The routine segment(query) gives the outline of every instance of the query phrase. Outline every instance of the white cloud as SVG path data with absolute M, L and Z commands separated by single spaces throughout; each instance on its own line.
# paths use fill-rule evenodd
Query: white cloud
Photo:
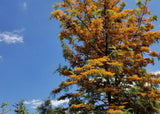
M 36 99 L 38 100 L 34 99 L 31 101 L 24 101 L 24 105 L 25 104 L 31 105 L 31 108 L 36 108 L 42 104 L 43 102 L 43 101 Z
M 150 72 L 156 74 L 160 74 L 160 71 L 156 71 L 154 72 Z
M 9 32 L 0 32 L 0 42 L 4 42 L 8 44 L 21 43 L 23 43 L 23 36 L 19 33 L 23 31 L 21 30 L 15 30 L 17 31 Z
M 53 100 L 51 102 L 53 107 L 54 105 L 55 107 L 65 103 L 68 103 L 69 101 L 69 99 L 65 99 L 67 100 L 59 100 L 61 101 Z
M 155 74 L 160 74 L 160 71 L 156 71 L 158 72 L 155 72 Z
M 34 109 L 41 105 L 44 101 L 38 99 L 34 99 L 31 101 L 24 101 L 24 104 L 29 105 L 31 105 L 31 108 L 35 108 Z M 65 100 L 61 100 L 59 101 L 55 100 L 51 100 L 51 102 L 52 106 L 56 106 L 55 107 L 68 102 L 70 101 L 67 99 Z

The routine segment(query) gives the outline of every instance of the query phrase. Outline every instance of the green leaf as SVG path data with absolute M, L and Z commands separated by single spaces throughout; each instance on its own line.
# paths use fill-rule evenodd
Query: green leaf
M 136 103 L 137 105 L 138 107 L 138 105 L 144 108 L 145 108 L 145 104 L 144 106 L 145 100 L 143 99 L 137 99 Z
M 133 20 L 133 16 L 130 16 L 128 19 L 129 22 Z
M 144 68 L 143 68 L 139 70 L 143 73 L 141 74 L 146 74 L 147 72 L 148 71 Z
M 142 90 L 142 88 L 135 86 L 131 88 L 130 87 L 129 92 L 134 95 L 138 93 L 137 92 L 143 91 Z
M 160 59 L 160 52 L 158 56 L 157 57 L 159 61 Z
M 141 15 L 141 9 L 139 8 L 134 8 L 134 10 L 137 15 Z
M 73 8 L 71 11 L 72 11 L 72 14 L 79 14 L 79 12 Z
M 121 11 L 125 8 L 126 4 L 126 2 L 124 0 L 120 5 L 120 9 Z
M 114 14 L 115 12 L 113 10 L 109 9 L 107 10 L 108 12 L 109 17 L 110 16 Z
M 108 48 L 112 49 L 116 50 L 116 46 L 112 46 Z
M 158 16 L 157 15 L 153 15 L 152 19 L 153 17 L 153 21 L 158 21 Z
M 104 7 L 103 7 L 99 9 L 98 8 L 97 12 L 102 13 L 104 11 Z
M 74 8 L 70 11 L 75 12 L 76 12 L 76 10 Z
M 142 0 L 138 0 L 136 4 L 137 5 L 140 7 L 143 5 Z
M 155 104 L 155 106 L 156 108 L 160 108 L 160 101 L 156 101 Z
M 140 30 L 143 31 L 147 30 L 146 29 L 146 28 L 143 24 L 141 27 L 140 25 Z
M 49 17 L 49 19 L 50 21 L 53 17 L 51 14 Z
M 155 65 L 155 62 L 153 57 L 151 60 L 152 65 Z
M 127 109 L 123 109 L 121 110 L 125 113 L 123 114 L 133 114 L 128 111 L 133 110 L 133 108 L 129 108 Z
M 54 3 L 53 7 L 56 11 L 58 8 L 58 7 L 57 3 Z

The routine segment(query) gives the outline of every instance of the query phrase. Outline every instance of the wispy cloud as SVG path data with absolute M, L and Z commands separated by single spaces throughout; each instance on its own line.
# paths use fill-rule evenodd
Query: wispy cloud
M 2 55 L 1 57 L 0 55 L 0 60 L 3 59 Z
M 25 31 L 25 28 L 21 28 L 23 29 L 14 30 L 13 33 L 18 33 L 19 34 Z
M 27 3 L 26 2 L 22 2 L 24 3 L 22 4 L 24 9 L 27 9 Z
M 30 101 L 24 101 L 24 104 L 29 105 L 31 105 L 31 108 L 35 108 L 34 109 L 41 105 L 44 101 L 38 99 L 34 99 Z M 51 100 L 51 102 L 52 106 L 56 106 L 55 107 L 63 104 L 69 102 L 69 100 L 67 99 L 65 100 L 61 100 L 59 101 L 55 100 Z
M 3 61 L 3 57 L 1 55 L 0 57 L 0 61 Z
M 12 32 L 0 32 L 0 42 L 4 42 L 8 44 L 22 43 L 23 43 L 23 37 L 20 33 L 23 31 L 21 30 L 16 30 Z
M 43 103 L 43 101 L 36 99 L 38 100 L 34 99 L 31 101 L 24 101 L 24 104 L 31 105 L 31 108 L 35 108 Z

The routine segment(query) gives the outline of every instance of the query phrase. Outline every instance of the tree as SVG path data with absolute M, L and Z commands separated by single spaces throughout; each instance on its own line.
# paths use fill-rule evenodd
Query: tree
M 55 112 L 53 108 L 52 107 L 51 101 L 49 100 L 45 100 L 41 105 L 37 107 L 37 109 L 39 113 L 40 114 L 55 114 Z
M 15 108 L 14 112 L 16 112 L 16 114 L 29 114 L 24 104 L 24 101 L 22 99 L 20 102 L 13 105 Z
M 151 16 L 151 13 L 148 7 L 150 0 L 137 0 L 137 8 L 133 9 L 124 9 L 126 4 L 121 0 L 64 0 L 60 3 L 56 3 L 51 16 L 55 18 L 60 22 L 62 29 L 59 35 L 60 40 L 62 44 L 64 58 L 70 63 L 70 66 L 59 67 L 57 70 L 63 75 L 69 78 L 60 84 L 58 89 L 57 88 L 52 91 L 55 95 L 63 90 L 68 90 L 70 86 L 75 85 L 77 86 L 76 94 L 68 92 L 62 96 L 60 96 L 57 100 L 70 99 L 69 105 L 67 108 L 70 113 L 88 113 L 88 112 L 101 114 L 106 113 L 110 114 L 117 113 L 152 114 L 159 112 L 160 104 L 160 93 L 158 89 L 160 82 L 160 74 L 148 73 L 145 67 L 149 64 L 154 64 L 154 58 L 156 57 L 160 58 L 157 52 L 153 50 L 151 50 L 149 46 L 159 41 L 160 39 L 160 31 L 153 32 L 154 25 L 151 22 L 158 20 L 156 15 Z
M 4 104 L 3 102 L 0 106 L 0 114 L 4 114 L 9 112 L 10 111 L 12 110 L 8 108 L 9 105 L 6 101 Z

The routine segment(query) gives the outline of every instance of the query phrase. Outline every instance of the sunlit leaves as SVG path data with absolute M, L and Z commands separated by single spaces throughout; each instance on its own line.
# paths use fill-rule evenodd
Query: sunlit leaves
M 137 16 L 138 14 L 140 17 L 141 13 L 141 9 L 140 8 L 136 8 L 134 9 Z
M 64 0 L 63 2 L 59 3 L 51 14 L 55 18 L 62 24 L 62 30 L 59 35 L 62 45 L 64 58 L 69 62 L 70 66 L 69 68 L 59 68 L 60 73 L 69 78 L 60 84 L 58 89 L 54 89 L 53 93 L 58 93 L 63 90 L 68 90 L 70 86 L 75 85 L 78 87 L 75 94 L 67 94 L 68 96 L 63 96 L 59 98 L 70 98 L 70 103 L 67 108 L 72 112 L 76 114 L 79 110 L 82 114 L 87 112 L 96 113 L 110 113 L 108 114 L 117 113 L 153 113 L 158 112 L 155 102 L 159 99 L 160 93 L 157 88 L 160 81 L 157 75 L 149 74 L 145 68 L 148 64 L 154 64 L 154 57 L 159 57 L 158 52 L 151 50 L 149 46 L 159 41 L 160 35 L 159 31 L 154 32 L 150 30 L 154 29 L 153 21 L 157 21 L 157 15 L 150 16 L 151 13 L 148 7 L 148 0 L 144 1 L 140 0 L 137 1 L 137 8 L 133 9 L 124 9 L 126 3 L 120 0 Z M 63 10 L 56 9 L 60 7 Z M 144 55 L 148 55 L 146 59 Z M 147 102 L 148 99 L 151 102 Z

